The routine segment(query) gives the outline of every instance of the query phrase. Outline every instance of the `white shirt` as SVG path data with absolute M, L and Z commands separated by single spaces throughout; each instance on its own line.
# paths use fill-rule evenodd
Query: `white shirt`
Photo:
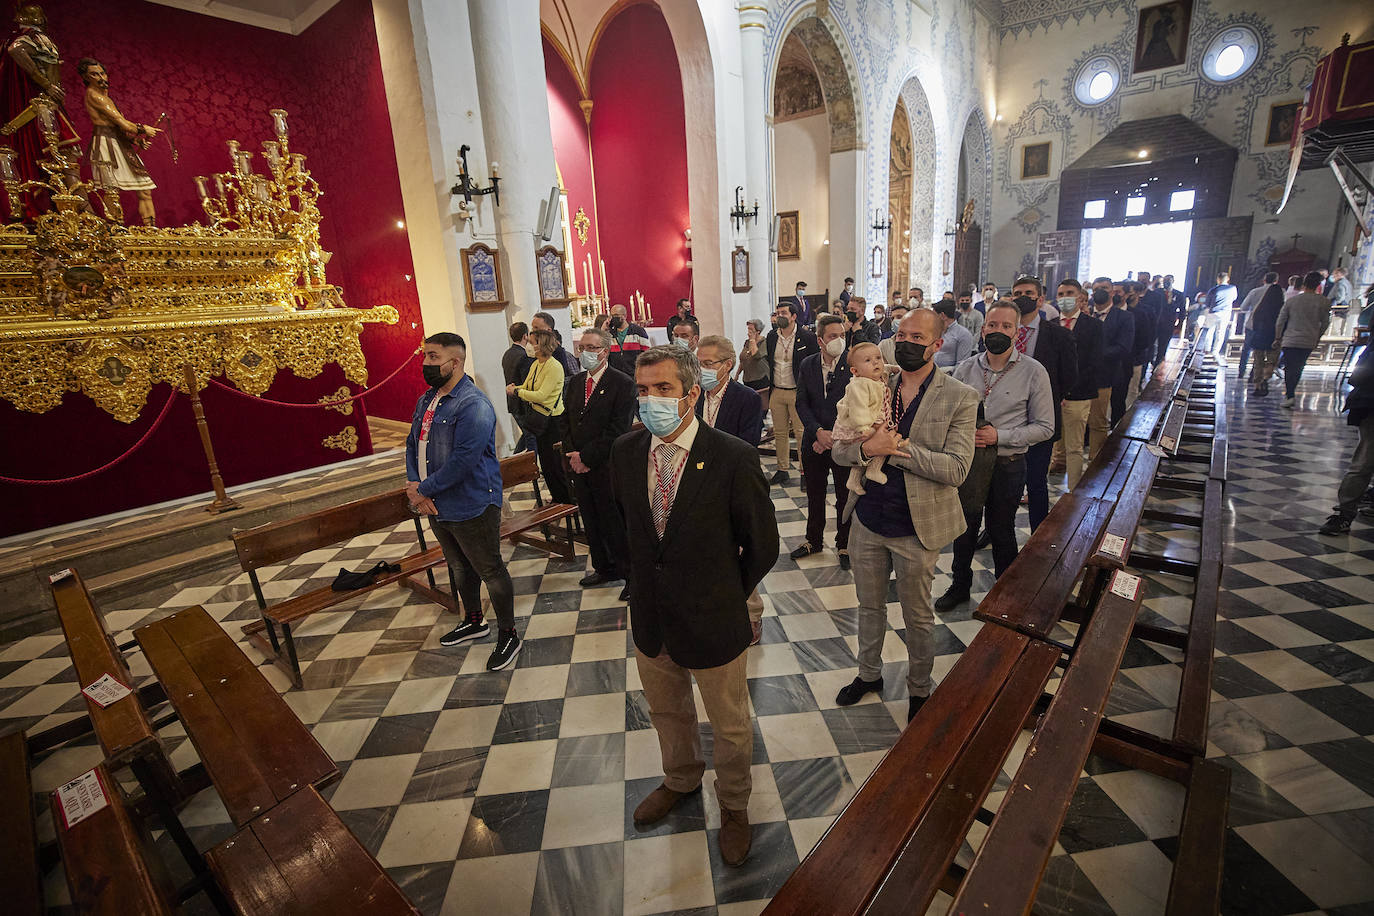
M 775 360 L 773 381 L 774 387 L 783 388 L 795 388 L 796 384 L 792 362 L 792 357 L 796 341 L 796 333 L 794 328 L 791 334 L 785 334 L 779 331 L 774 353 Z
M 591 373 L 590 377 L 592 384 L 592 390 L 593 392 L 603 376 L 608 365 L 608 360 L 604 360 L 598 369 Z M 584 390 L 586 383 L 584 379 Z
M 1027 329 L 1025 355 L 1034 358 L 1039 328 L 1041 320 L 1041 316 L 1038 311 L 1034 313 L 1030 322 L 1019 326 Z M 1013 348 L 1015 348 L 1017 335 L 1013 335 Z
M 692 412 L 690 421 L 673 442 L 668 444 L 679 448 L 676 457 L 677 472 L 673 487 L 672 498 L 669 503 L 670 510 L 680 484 L 689 454 L 699 428 L 699 421 Z M 657 448 L 666 441 L 656 435 L 651 438 L 649 451 L 648 482 L 648 497 L 652 508 L 654 494 L 659 484 L 657 466 L 655 459 Z
M 708 426 L 714 428 L 720 407 L 723 401 L 723 397 L 729 385 L 728 380 L 718 385 L 717 390 L 705 393 L 705 401 L 702 418 Z

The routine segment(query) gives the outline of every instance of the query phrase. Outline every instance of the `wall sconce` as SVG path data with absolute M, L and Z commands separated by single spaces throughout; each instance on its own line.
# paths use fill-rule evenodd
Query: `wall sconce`
M 688 254 L 685 265 L 690 270 L 693 266 L 693 261 L 691 256 L 692 242 L 692 232 L 689 226 L 684 231 L 684 245 Z
M 466 143 L 460 147 L 458 158 L 458 175 L 457 182 L 450 190 L 452 196 L 462 195 L 465 201 L 459 205 L 459 219 L 464 220 L 472 218 L 471 208 L 472 198 L 476 196 L 492 195 L 497 206 L 499 206 L 499 163 L 493 161 L 490 166 L 490 185 L 484 188 L 473 182 L 467 162 L 467 153 L 470 148 Z
M 944 235 L 947 237 L 954 237 L 957 233 L 953 221 L 947 220 Z
M 875 209 L 875 219 L 872 228 L 875 232 L 885 232 L 890 228 L 891 224 L 890 219 L 888 219 L 881 209 Z
M 743 187 L 738 185 L 735 191 L 735 204 L 730 212 L 730 216 L 734 225 L 735 231 L 739 231 L 746 222 L 757 219 L 760 207 L 756 198 L 752 210 L 746 208 L 742 193 Z

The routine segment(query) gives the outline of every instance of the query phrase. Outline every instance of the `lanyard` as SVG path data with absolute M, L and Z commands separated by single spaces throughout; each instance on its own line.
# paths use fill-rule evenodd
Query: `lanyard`
M 427 440 L 440 397 L 440 395 L 436 392 L 427 407 L 422 419 L 420 438 Z

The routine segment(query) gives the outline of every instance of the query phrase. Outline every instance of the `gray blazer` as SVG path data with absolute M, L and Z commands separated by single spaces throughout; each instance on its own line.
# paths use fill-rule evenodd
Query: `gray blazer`
M 1331 300 L 1318 294 L 1306 291 L 1284 302 L 1276 322 L 1275 339 L 1280 347 L 1304 349 L 1315 349 L 1330 323 Z
M 926 550 L 938 550 L 951 543 L 966 530 L 966 522 L 957 489 L 969 472 L 974 452 L 973 442 L 979 397 L 975 390 L 935 368 L 930 383 L 913 419 L 907 454 L 887 457 L 888 473 L 895 467 L 906 473 L 905 486 L 914 528 L 920 543 Z M 853 467 L 860 464 L 860 441 L 835 444 L 832 453 L 837 464 Z M 846 508 L 845 519 L 851 516 L 859 499 L 851 498 Z M 891 389 L 901 379 L 898 374 L 888 383 Z

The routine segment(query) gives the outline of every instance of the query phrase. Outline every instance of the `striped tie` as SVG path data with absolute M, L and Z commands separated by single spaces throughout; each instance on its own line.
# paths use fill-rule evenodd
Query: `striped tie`
M 1027 352 L 1027 341 L 1030 328 L 1023 326 L 1018 329 L 1018 336 L 1016 342 L 1016 348 L 1019 353 L 1024 354 Z
M 655 449 L 655 467 L 658 478 L 654 493 L 652 508 L 656 531 L 659 537 L 663 536 L 668 516 L 671 509 L 677 474 L 677 464 L 675 456 L 680 447 L 665 442 Z

